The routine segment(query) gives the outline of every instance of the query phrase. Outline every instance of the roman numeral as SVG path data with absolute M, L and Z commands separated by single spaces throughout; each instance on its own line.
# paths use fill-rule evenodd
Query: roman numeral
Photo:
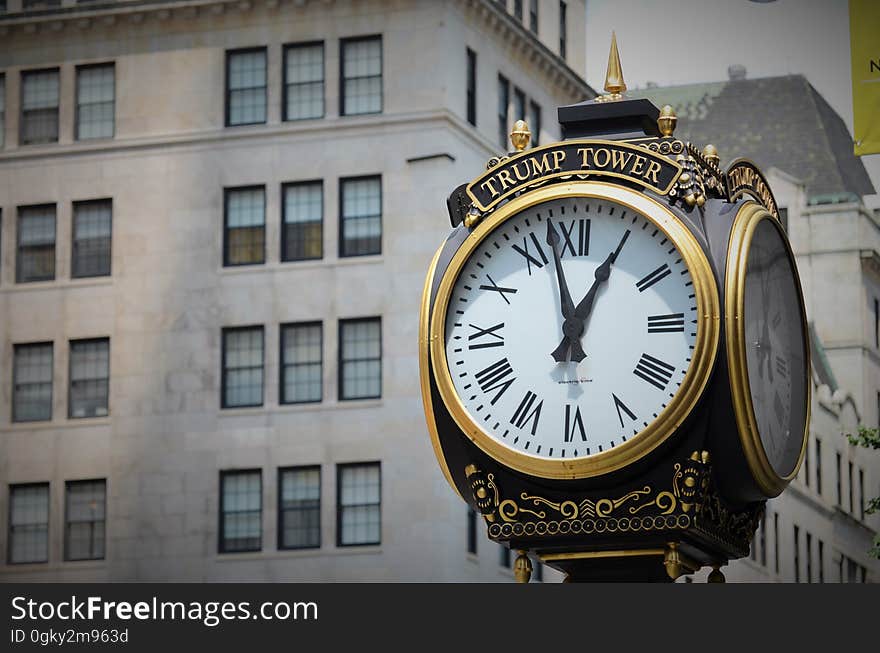
M 559 223 L 562 231 L 563 243 L 561 256 L 564 256 L 566 251 L 570 251 L 572 256 L 589 256 L 589 251 L 590 231 L 591 221 L 588 219 L 580 219 L 575 221 L 571 221 L 568 229 L 563 221 Z M 572 241 L 574 229 L 577 224 L 577 237 L 576 242 Z
M 532 391 L 527 391 L 510 421 L 510 423 L 521 429 L 525 427 L 531 420 L 531 434 L 535 435 L 540 417 L 541 411 L 543 404 L 543 399 L 534 408 L 533 405 L 537 397 Z
M 579 406 L 575 406 L 574 416 L 571 413 L 571 405 L 566 403 L 565 410 L 565 425 L 564 442 L 568 443 L 573 441 L 575 436 L 575 428 L 579 432 L 581 440 L 585 442 L 587 440 Z
M 612 393 L 612 396 L 621 426 L 622 429 L 624 425 L 623 419 L 621 413 L 621 409 L 628 416 L 630 420 L 637 420 L 636 416 L 616 395 Z
M 516 379 L 515 377 L 509 378 L 513 373 L 513 370 L 509 363 L 507 358 L 504 358 L 475 374 L 475 377 L 482 392 L 486 394 L 497 391 L 492 399 L 489 404 L 494 405 Z
M 637 364 L 633 372 L 637 376 L 641 378 L 661 390 L 665 389 L 669 382 L 675 369 L 674 367 L 654 357 L 647 354 L 642 354 L 641 358 Z
M 498 286 L 491 277 L 487 274 L 487 278 L 491 285 L 481 285 L 479 289 L 498 292 L 509 306 L 510 302 L 505 293 L 516 294 L 518 289 Z
M 636 283 L 639 292 L 643 292 L 670 274 L 672 273 L 667 264 L 664 264 L 659 267 L 644 277 Z
M 778 423 L 782 426 L 785 415 L 784 405 L 777 391 L 774 395 L 774 410 Z
M 495 347 L 499 347 L 504 345 L 504 340 L 503 336 L 495 332 L 505 327 L 503 322 L 485 329 L 474 324 L 468 326 L 477 331 L 468 337 L 468 341 L 480 340 L 479 342 L 469 345 L 468 349 L 471 350 Z
M 549 262 L 537 238 L 534 233 L 530 233 L 529 236 L 536 249 L 541 261 L 534 257 L 529 251 L 529 239 L 524 237 L 523 248 L 516 244 L 511 247 L 525 258 L 527 263 L 528 273 L 531 277 L 531 267 L 533 263 L 539 269 Z
M 659 333 L 684 332 L 684 313 L 677 313 L 675 314 L 670 314 L 650 316 L 647 317 L 648 327 L 648 333 Z
M 783 377 L 787 377 L 788 373 L 788 369 L 786 360 L 780 356 L 776 356 L 776 369 L 779 375 Z

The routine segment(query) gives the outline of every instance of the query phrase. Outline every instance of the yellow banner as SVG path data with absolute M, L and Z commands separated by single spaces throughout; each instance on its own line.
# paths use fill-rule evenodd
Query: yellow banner
M 880 0 L 849 0 L 852 71 L 854 126 L 854 154 L 859 155 L 880 154 Z

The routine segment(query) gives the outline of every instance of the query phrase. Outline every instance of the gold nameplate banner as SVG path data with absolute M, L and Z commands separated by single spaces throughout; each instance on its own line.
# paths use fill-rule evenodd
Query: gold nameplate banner
M 777 205 L 766 179 L 754 163 L 745 159 L 738 159 L 732 163 L 725 174 L 725 183 L 727 190 L 727 200 L 732 203 L 744 195 L 748 195 L 759 203 L 778 220 L 779 216 Z
M 682 167 L 664 156 L 641 147 L 619 142 L 591 139 L 566 141 L 520 153 L 504 160 L 470 183 L 465 190 L 475 206 L 480 212 L 489 210 L 515 193 L 534 183 L 568 175 L 622 178 L 640 185 L 662 195 L 667 194 L 682 171 Z

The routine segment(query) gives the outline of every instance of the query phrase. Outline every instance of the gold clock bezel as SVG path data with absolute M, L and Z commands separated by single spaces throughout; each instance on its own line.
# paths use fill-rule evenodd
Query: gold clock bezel
M 796 263 L 789 241 L 777 219 L 761 205 L 750 201 L 738 210 L 731 229 L 725 275 L 725 331 L 730 387 L 737 428 L 745 457 L 754 479 L 763 493 L 769 497 L 778 496 L 798 473 L 806 452 L 809 432 L 811 400 L 811 361 L 804 299 Z M 746 268 L 753 234 L 763 220 L 770 220 L 781 235 L 793 274 L 800 306 L 804 337 L 805 383 L 805 422 L 800 454 L 792 471 L 786 475 L 780 475 L 773 467 L 764 448 L 756 421 L 748 376 L 744 313 Z
M 454 255 L 439 284 L 430 322 L 430 355 L 436 384 L 447 409 L 463 433 L 479 448 L 492 458 L 517 471 L 547 479 L 576 479 L 594 477 L 618 470 L 644 457 L 668 439 L 689 415 L 704 392 L 716 358 L 720 333 L 720 304 L 714 275 L 705 254 L 694 236 L 670 209 L 644 194 L 619 186 L 602 182 L 576 181 L 541 188 L 513 199 L 479 223 Z M 455 282 L 468 259 L 484 239 L 506 220 L 531 207 L 546 201 L 572 197 L 594 198 L 613 201 L 643 216 L 659 228 L 677 248 L 691 274 L 698 313 L 697 335 L 691 364 L 678 390 L 662 412 L 646 427 L 625 442 L 607 451 L 568 460 L 552 460 L 513 450 L 491 436 L 471 417 L 457 394 L 448 368 L 445 332 L 446 313 Z

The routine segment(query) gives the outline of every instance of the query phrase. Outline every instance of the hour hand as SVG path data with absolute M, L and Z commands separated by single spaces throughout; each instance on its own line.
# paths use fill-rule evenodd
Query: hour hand
M 547 218 L 547 229 L 546 242 L 550 246 L 553 253 L 554 262 L 561 303 L 561 308 L 563 317 L 570 317 L 574 311 L 574 307 L 564 274 L 559 251 L 560 238 L 553 225 L 551 220 Z

